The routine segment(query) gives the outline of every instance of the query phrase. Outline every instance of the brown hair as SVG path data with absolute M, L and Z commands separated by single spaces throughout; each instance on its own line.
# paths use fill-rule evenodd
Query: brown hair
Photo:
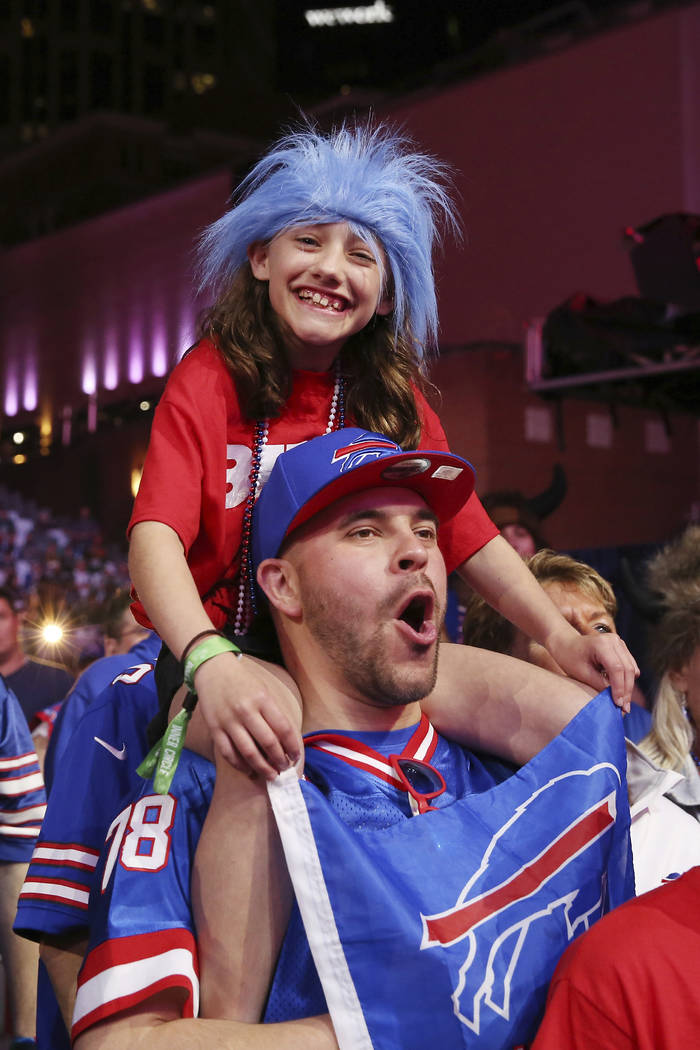
M 256 280 L 247 262 L 239 270 L 229 288 L 203 316 L 199 332 L 214 342 L 233 376 L 242 410 L 246 418 L 253 420 L 280 416 L 291 390 L 292 372 L 278 318 L 270 305 L 266 283 Z M 417 348 L 410 338 L 402 334 L 394 335 L 392 318 L 376 315 L 368 325 L 349 339 L 340 353 L 339 365 L 346 382 L 345 404 L 347 417 L 357 425 L 388 436 L 406 449 L 416 448 L 420 440 L 421 424 L 413 387 L 424 388 L 427 382 Z

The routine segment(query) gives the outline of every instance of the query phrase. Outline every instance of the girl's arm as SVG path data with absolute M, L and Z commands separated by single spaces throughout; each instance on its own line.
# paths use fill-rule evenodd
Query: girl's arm
M 628 711 L 635 679 L 640 670 L 620 636 L 611 634 L 581 635 L 566 621 L 516 552 L 501 536 L 496 536 L 457 569 L 462 578 L 500 613 L 529 637 L 543 645 L 567 675 L 590 686 L 598 692 L 609 685 L 615 702 Z
M 215 746 L 232 765 L 271 777 L 298 759 L 302 749 L 300 733 L 285 714 L 278 701 L 286 695 L 274 675 L 263 674 L 251 658 L 227 652 L 211 658 L 201 665 L 195 673 L 195 682 L 202 712 Z M 142 521 L 133 526 L 130 539 L 129 568 L 132 581 L 157 632 L 178 660 L 191 639 L 201 631 L 214 628 L 204 609 L 188 566 L 179 537 L 169 526 L 155 521 Z
M 468 747 L 520 764 L 526 763 L 559 733 L 596 692 L 587 686 L 509 656 L 458 644 L 442 643 L 440 649 L 437 681 L 434 690 L 421 706 L 440 733 Z

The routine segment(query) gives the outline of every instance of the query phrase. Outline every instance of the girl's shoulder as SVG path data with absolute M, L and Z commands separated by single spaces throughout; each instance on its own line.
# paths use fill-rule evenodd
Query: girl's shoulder
M 209 338 L 203 337 L 186 351 L 175 367 L 172 374 L 204 369 L 218 373 L 228 373 L 225 363 L 219 350 Z
M 232 376 L 215 344 L 209 338 L 202 338 L 186 352 L 174 368 L 168 380 L 166 393 L 171 395 L 178 390 L 186 390 L 191 396 L 223 386 L 231 395 L 235 394 Z

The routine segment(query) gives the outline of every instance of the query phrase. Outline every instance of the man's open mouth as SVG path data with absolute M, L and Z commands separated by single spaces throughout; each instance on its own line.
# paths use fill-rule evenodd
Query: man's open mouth
M 416 634 L 421 635 L 428 626 L 433 624 L 434 608 L 435 603 L 433 594 L 427 590 L 411 595 L 397 613 L 397 619 L 407 624 Z

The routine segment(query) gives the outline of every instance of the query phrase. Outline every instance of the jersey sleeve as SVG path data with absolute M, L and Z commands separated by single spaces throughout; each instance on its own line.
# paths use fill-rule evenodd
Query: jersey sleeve
M 204 465 L 200 437 L 203 420 L 200 414 L 200 403 L 192 388 L 197 379 L 196 359 L 184 359 L 175 367 L 155 412 L 142 476 L 128 528 L 129 533 L 136 523 L 143 521 L 156 521 L 167 525 L 175 531 L 187 552 L 197 535 L 201 513 L 201 488 Z M 207 397 L 205 389 L 201 396 Z
M 192 752 L 184 751 L 169 795 L 154 795 L 151 783 L 113 819 L 97 868 L 90 900 L 90 943 L 79 976 L 72 1031 L 73 1040 L 89 1027 L 149 999 L 152 995 L 166 988 L 181 988 L 186 994 L 182 1017 L 197 1016 L 199 992 L 198 962 L 190 900 L 190 886 L 194 856 L 213 791 L 214 766 Z
M 475 492 L 454 518 L 442 526 L 440 532 L 440 545 L 445 561 L 448 575 L 476 553 L 498 534 L 499 530 L 491 520 Z M 416 390 L 415 394 L 421 421 L 421 437 L 420 448 L 449 451 L 449 445 L 438 416 L 429 405 L 420 391 Z
M 25 717 L 14 694 L 0 677 L 0 863 L 25 863 L 30 860 L 46 809 L 46 799 L 43 779 Z
M 142 782 L 136 773 L 136 768 L 147 749 L 147 725 L 159 705 L 150 663 L 126 670 L 102 695 L 99 702 L 89 708 L 74 730 L 59 762 L 55 765 L 50 797 L 41 831 L 18 902 L 14 931 L 35 941 L 47 936 L 60 936 L 86 930 L 88 922 L 88 901 L 94 875 L 107 830 L 125 796 L 132 796 Z

